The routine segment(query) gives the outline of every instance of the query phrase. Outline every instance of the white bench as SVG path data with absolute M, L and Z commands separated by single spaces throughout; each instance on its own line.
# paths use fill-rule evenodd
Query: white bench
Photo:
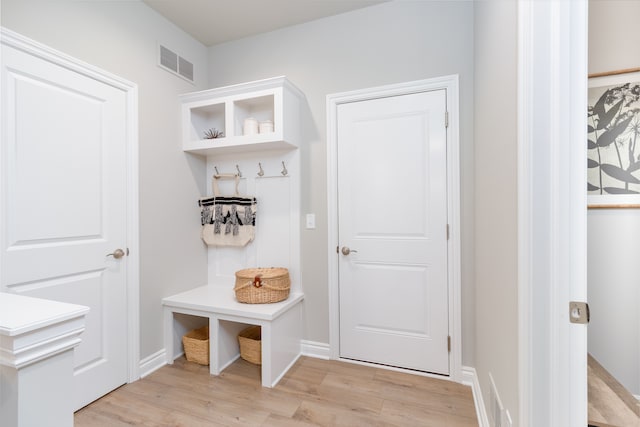
M 246 304 L 237 302 L 233 288 L 216 285 L 206 285 L 184 292 L 163 299 L 165 330 L 165 347 L 167 363 L 172 364 L 180 344 L 183 331 L 177 327 L 174 313 L 203 317 L 209 319 L 210 371 L 211 375 L 218 375 L 240 356 L 237 334 L 248 325 L 261 325 L 262 368 L 262 387 L 274 387 L 300 356 L 303 329 L 302 306 L 304 295 L 300 293 L 291 293 L 286 301 L 269 304 Z

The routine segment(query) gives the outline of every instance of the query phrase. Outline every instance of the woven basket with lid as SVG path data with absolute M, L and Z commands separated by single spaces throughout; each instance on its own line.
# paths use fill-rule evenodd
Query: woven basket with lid
M 244 303 L 256 304 L 261 303 L 273 303 L 282 301 L 288 298 L 290 290 L 290 279 L 288 269 L 276 267 L 270 268 L 251 268 L 240 270 L 236 272 L 236 281 L 234 289 L 236 294 L 236 298 L 239 302 Z

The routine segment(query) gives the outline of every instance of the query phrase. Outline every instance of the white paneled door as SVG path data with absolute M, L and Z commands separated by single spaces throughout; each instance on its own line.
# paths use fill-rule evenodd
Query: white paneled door
M 75 351 L 74 405 L 76 410 L 128 381 L 127 314 L 127 153 L 127 104 L 125 91 L 73 70 L 54 60 L 3 44 L 2 49 L 2 196 L 1 200 L 2 262 L 2 291 L 90 306 L 81 345 Z M 38 402 L 32 402 L 36 411 Z
M 449 374 L 448 334 L 447 217 L 446 90 L 422 92 L 340 104 L 337 108 L 337 127 L 339 251 L 339 287 L 340 357 L 441 374 Z

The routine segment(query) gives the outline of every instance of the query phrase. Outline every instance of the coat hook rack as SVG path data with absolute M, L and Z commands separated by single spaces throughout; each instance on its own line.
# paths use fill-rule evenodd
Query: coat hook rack
M 238 165 L 236 164 L 237 175 L 240 177 L 242 177 L 242 174 L 240 170 Z
M 285 163 L 283 160 L 282 163 L 283 168 L 281 172 L 282 175 L 285 176 L 288 174 L 288 170 L 286 168 Z
M 262 167 L 260 161 L 258 164 L 259 166 L 259 170 L 257 174 L 257 175 L 261 177 L 264 176 L 264 171 Z
M 214 167 L 216 174 L 216 175 L 220 175 L 219 171 L 218 170 L 217 166 L 214 166 Z

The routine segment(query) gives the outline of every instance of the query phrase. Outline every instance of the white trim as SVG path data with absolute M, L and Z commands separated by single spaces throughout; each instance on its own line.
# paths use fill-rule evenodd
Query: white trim
M 587 18 L 587 0 L 569 2 L 518 0 L 518 196 L 519 394 L 519 425 L 523 427 L 546 425 L 574 427 L 587 425 L 586 326 L 570 324 L 568 317 L 568 300 L 586 300 L 586 158 Z
M 139 374 L 139 378 L 143 378 L 147 376 L 166 365 L 166 353 L 164 349 L 162 349 L 145 358 L 140 361 L 138 370 Z
M 320 359 L 329 360 L 330 358 L 330 347 L 328 343 L 323 343 L 305 340 L 301 340 L 301 355 Z
M 138 85 L 132 84 L 127 92 L 127 121 L 128 125 L 127 132 L 127 155 L 128 159 L 127 170 L 127 249 L 128 253 L 127 262 L 127 293 L 128 339 L 129 357 L 128 362 L 129 382 L 133 382 L 140 378 L 140 373 L 138 361 L 140 360 L 140 277 L 139 272 L 140 266 L 139 223 L 139 175 L 138 116 Z
M 392 366 L 346 358 L 330 359 L 331 360 L 336 360 L 340 362 L 364 366 L 373 368 L 402 373 L 445 381 L 458 383 L 462 383 L 461 379 L 454 380 L 451 376 L 423 371 L 419 371 L 411 369 Z
M 128 324 L 127 347 L 128 381 L 132 382 L 139 378 L 139 356 L 140 352 L 139 325 L 139 237 L 138 185 L 139 165 L 138 158 L 138 96 L 137 85 L 110 73 L 2 27 L 0 31 L 2 43 L 76 72 L 121 90 L 126 94 L 127 103 L 127 196 L 127 243 L 130 253 L 127 259 L 127 310 Z
M 277 377 L 272 380 L 272 385 L 271 383 L 270 387 L 275 387 L 288 372 L 291 368 L 295 365 L 302 355 L 303 354 L 299 353 L 291 361 L 282 371 Z
M 457 382 L 461 381 L 462 351 L 461 317 L 460 214 L 459 125 L 459 79 L 457 74 L 441 77 L 334 94 L 327 95 L 327 187 L 329 263 L 328 267 L 329 281 L 330 359 L 339 359 L 339 333 L 338 260 L 335 256 L 335 249 L 338 245 L 337 172 L 337 108 L 339 104 L 427 91 L 445 89 L 447 108 L 449 115 L 449 125 L 447 129 L 447 163 L 448 207 L 448 222 L 450 226 L 450 237 L 448 246 L 449 308 L 449 331 L 452 341 L 452 349 L 449 356 L 450 378 Z
M 477 374 L 475 368 L 467 366 L 462 366 L 462 383 L 471 387 L 473 395 L 479 427 L 488 427 L 490 426 L 486 409 L 483 398 L 483 396 Z

